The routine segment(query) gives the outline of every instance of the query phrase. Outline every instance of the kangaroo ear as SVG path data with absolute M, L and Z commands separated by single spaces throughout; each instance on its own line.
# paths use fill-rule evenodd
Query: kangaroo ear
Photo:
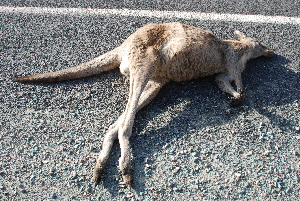
M 234 32 L 236 34 L 239 40 L 246 38 L 246 36 L 241 32 L 237 30 Z

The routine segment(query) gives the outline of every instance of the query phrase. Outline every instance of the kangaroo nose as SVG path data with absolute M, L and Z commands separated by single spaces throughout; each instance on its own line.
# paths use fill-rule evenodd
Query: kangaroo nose
M 272 57 L 274 55 L 274 51 L 272 49 L 268 49 L 267 52 L 266 56 L 268 57 Z

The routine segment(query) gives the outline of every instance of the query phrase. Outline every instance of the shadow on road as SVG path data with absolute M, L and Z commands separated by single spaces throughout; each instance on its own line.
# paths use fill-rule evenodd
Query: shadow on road
M 233 120 L 242 113 L 248 112 L 251 110 L 255 110 L 272 121 L 272 124 L 281 128 L 294 125 L 295 123 L 272 112 L 272 106 L 282 106 L 292 103 L 300 98 L 299 89 L 300 74 L 286 68 L 290 61 L 280 55 L 276 55 L 270 59 L 261 58 L 250 61 L 247 65 L 247 69 L 244 74 L 243 79 L 246 90 L 246 98 L 241 107 L 234 108 L 230 108 L 226 99 L 227 95 L 220 91 L 214 81 L 214 77 L 204 78 L 182 83 L 171 83 L 165 86 L 151 104 L 147 106 L 138 113 L 135 122 L 131 144 L 135 160 L 133 160 L 134 176 L 134 181 L 132 186 L 137 192 L 141 192 L 145 191 L 145 183 L 146 177 L 151 177 L 151 173 L 147 169 L 146 164 L 151 165 L 151 158 L 153 154 L 160 151 L 162 147 L 166 148 L 169 144 L 174 142 L 174 138 L 181 138 L 188 134 L 192 129 L 200 131 L 204 128 L 210 125 L 221 125 L 229 122 Z M 163 116 L 162 113 L 168 113 L 172 113 L 174 118 L 161 128 L 155 129 L 155 126 L 148 125 L 152 119 Z M 118 163 L 119 151 L 118 143 L 115 143 L 111 158 L 108 163 L 107 168 L 111 168 L 116 169 L 116 164 Z M 104 176 L 104 185 L 113 195 L 118 192 L 118 186 L 105 185 L 110 180 L 115 176 Z M 176 109 L 176 105 L 180 104 L 185 101 L 184 109 L 180 111 Z M 252 136 L 245 136 L 246 140 L 251 141 Z M 113 170 L 113 174 L 118 174 L 117 170 Z M 164 118 L 160 121 L 165 122 Z

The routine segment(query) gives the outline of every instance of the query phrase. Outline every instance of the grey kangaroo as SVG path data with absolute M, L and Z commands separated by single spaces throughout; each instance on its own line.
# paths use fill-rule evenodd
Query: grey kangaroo
M 13 81 L 33 83 L 62 81 L 90 76 L 119 67 L 121 73 L 130 78 L 130 86 L 129 99 L 124 112 L 113 125 L 111 125 L 103 140 L 103 146 L 94 168 L 93 179 L 97 185 L 100 181 L 114 140 L 118 138 L 121 150 L 121 155 L 118 168 L 120 169 L 125 184 L 130 185 L 132 181 L 131 153 L 130 148 L 129 139 L 132 133 L 132 129 L 136 113 L 153 99 L 164 85 L 171 81 L 185 81 L 210 75 L 217 74 L 216 81 L 221 90 L 231 95 L 231 106 L 237 106 L 245 97 L 241 75 L 245 68 L 246 62 L 250 59 L 262 56 L 270 57 L 274 54 L 273 50 L 266 47 L 256 40 L 248 37 L 238 31 L 234 31 L 239 40 L 223 40 L 219 39 L 211 32 L 195 27 L 176 22 L 171 23 L 155 24 L 149 24 L 139 29 L 131 35 L 118 47 L 106 53 L 87 62 L 77 66 L 55 72 L 51 72 L 16 78 L 12 78 Z M 231 81 L 235 83 L 236 89 L 231 85 Z

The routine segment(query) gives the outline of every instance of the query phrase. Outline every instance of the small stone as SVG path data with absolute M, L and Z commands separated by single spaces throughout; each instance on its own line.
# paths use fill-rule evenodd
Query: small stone
M 77 162 L 81 165 L 86 161 L 84 160 L 86 159 L 82 158 Z
M 292 151 L 294 156 L 299 156 L 299 155 L 298 151 L 294 150 Z
M 73 171 L 70 176 L 70 179 L 74 179 L 77 178 L 78 175 L 77 174 L 75 171 Z
M 57 197 L 56 193 L 53 193 L 51 197 L 51 199 L 57 199 Z
M 242 174 L 240 173 L 235 173 L 235 175 L 239 180 L 242 176 Z
M 208 173 L 212 170 L 210 168 L 206 168 L 205 171 L 207 173 Z
M 200 163 L 199 162 L 199 157 L 193 157 L 192 162 L 196 164 Z
M 133 196 L 133 194 L 130 194 L 126 195 L 126 198 L 132 198 Z
M 244 189 L 242 189 L 238 191 L 238 194 L 245 194 L 246 190 Z
M 89 186 L 86 190 L 88 193 L 93 194 L 93 189 Z
M 55 176 L 56 174 L 56 172 L 54 168 L 50 170 L 49 175 L 51 176 Z
M 291 191 L 290 187 L 289 189 L 288 187 L 285 191 L 286 194 L 290 193 Z
M 269 156 L 270 152 L 269 150 L 265 150 L 262 155 L 265 156 Z
M 177 173 L 180 169 L 180 167 L 176 167 L 174 170 L 174 173 Z
M 297 182 L 300 182 L 300 176 L 296 175 L 294 176 L 296 177 L 294 177 Z
M 23 189 L 22 188 L 21 193 L 26 194 L 27 192 L 27 190 Z
M 192 151 L 191 156 L 196 156 L 197 154 L 197 152 L 193 152 Z

